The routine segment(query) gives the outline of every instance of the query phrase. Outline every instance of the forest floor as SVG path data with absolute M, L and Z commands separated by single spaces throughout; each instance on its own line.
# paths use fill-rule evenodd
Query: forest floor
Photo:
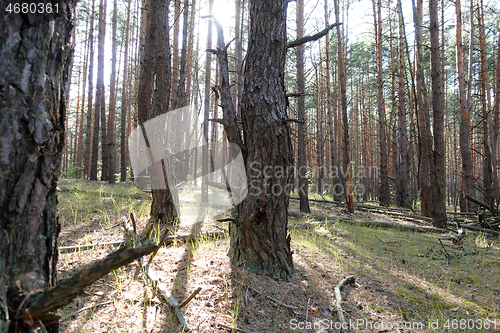
M 343 308 L 350 332 L 500 332 L 500 238 L 469 231 L 461 244 L 455 245 L 449 240 L 438 241 L 448 235 L 359 226 L 343 222 L 321 224 L 312 228 L 291 230 L 295 274 L 289 281 L 277 280 L 255 274 L 231 265 L 227 256 L 229 240 L 226 234 L 216 239 L 202 239 L 195 242 L 177 243 L 160 249 L 152 265 L 160 280 L 180 303 L 199 286 L 203 290 L 181 311 L 193 332 L 336 332 L 337 314 L 334 288 L 345 276 L 354 275 L 356 281 L 342 290 Z M 86 289 L 86 293 L 62 309 L 61 332 L 182 332 L 182 327 L 169 307 L 145 279 L 138 263 L 132 263 L 109 274 Z M 136 216 L 139 230 L 145 227 L 151 202 L 150 195 L 130 184 L 109 185 L 102 182 L 61 179 L 59 185 L 59 213 L 61 225 L 60 247 L 119 241 L 124 240 L 123 221 L 132 211 Z M 103 257 L 115 250 L 115 246 L 98 246 L 91 249 L 61 252 L 59 258 L 59 278 L 70 276 L 82 265 Z M 366 212 L 347 214 L 343 208 L 326 203 L 310 202 L 314 214 L 339 218 L 414 224 L 407 220 Z M 201 232 L 221 230 L 227 224 L 205 220 Z M 305 218 L 290 218 L 289 225 L 310 222 Z M 181 225 L 176 233 L 190 233 L 190 225 Z M 298 201 L 291 199 L 290 210 L 298 210 Z

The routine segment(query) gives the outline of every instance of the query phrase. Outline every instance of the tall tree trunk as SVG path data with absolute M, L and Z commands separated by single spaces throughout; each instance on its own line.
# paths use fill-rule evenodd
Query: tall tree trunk
M 379 199 L 382 204 L 390 205 L 391 196 L 390 191 L 388 175 L 388 162 L 386 124 L 385 104 L 384 95 L 383 77 L 382 40 L 382 18 L 381 9 L 382 7 L 381 0 L 377 0 L 377 5 L 375 8 L 375 0 L 373 0 L 373 4 L 375 23 L 376 54 L 377 68 L 377 92 L 378 90 L 377 98 L 378 120 L 379 129 L 378 133 L 379 137 L 380 157 L 380 180 Z
M 2 158 L 0 162 L 0 228 L 2 235 L 0 239 L 0 332 L 34 332 L 31 326 L 40 324 L 15 319 L 16 312 L 25 300 L 27 294 L 37 292 L 38 289 L 53 286 L 57 279 L 57 241 L 60 228 L 56 214 L 57 193 L 56 188 L 64 145 L 66 109 L 66 91 L 71 51 L 70 39 L 73 19 L 71 15 L 74 3 L 69 1 L 59 1 L 57 11 L 35 16 L 11 14 L 6 11 L 8 1 L 0 1 L 0 69 L 0 115 L 0 141 L 2 145 Z M 47 332 L 58 332 L 58 323 L 45 327 Z
M 474 183 L 472 165 L 472 160 L 470 148 L 470 127 L 469 104 L 466 93 L 463 58 L 464 59 L 463 47 L 462 26 L 461 4 L 460 0 L 455 1 L 456 15 L 456 56 L 457 76 L 459 88 L 460 116 L 460 131 L 459 135 L 460 149 L 462 160 L 461 194 L 460 199 L 460 208 L 463 213 L 469 211 L 470 206 L 465 198 L 465 194 L 474 187 Z
M 121 107 L 120 146 L 120 182 L 126 182 L 127 178 L 127 144 L 126 137 L 127 115 L 129 112 L 129 92 L 128 81 L 129 81 L 128 74 L 129 66 L 128 62 L 129 42 L 129 34 L 130 16 L 132 0 L 128 0 L 127 11 L 127 16 L 125 26 L 125 49 L 123 67 L 122 98 L 121 96 Z
M 343 133 L 343 167 L 342 174 L 346 173 L 344 193 L 347 205 L 347 209 L 350 213 L 354 212 L 354 205 L 352 189 L 352 171 L 350 157 L 349 128 L 348 122 L 347 105 L 346 76 L 345 75 L 346 70 L 345 61 L 345 56 L 343 42 L 343 32 L 338 25 L 337 28 L 338 50 L 339 85 L 340 87 L 340 97 L 342 113 Z M 335 10 L 336 22 L 340 22 L 340 17 L 339 0 L 334 0 Z
M 147 28 L 143 61 L 141 67 L 138 101 L 138 122 L 144 135 L 148 135 L 143 127 L 145 122 L 167 112 L 171 89 L 171 61 L 169 37 L 169 1 L 151 0 L 148 7 L 147 20 Z M 165 184 L 164 189 L 152 188 L 151 220 L 172 224 L 177 214 L 170 188 L 176 184 L 168 184 L 165 177 L 167 165 L 166 161 L 162 160 L 151 166 L 151 184 Z M 148 146 L 153 138 L 145 138 Z
M 92 8 L 90 21 L 89 44 L 90 53 L 89 58 L 88 76 L 89 76 L 88 104 L 87 118 L 86 121 L 85 149 L 84 170 L 84 174 L 86 178 L 90 178 L 90 170 L 92 155 L 92 144 L 93 134 L 92 130 L 93 110 L 93 92 L 94 83 L 93 85 L 94 53 L 94 49 L 93 42 L 94 38 L 93 34 L 94 28 L 95 6 L 95 0 L 92 0 Z
M 495 77 L 496 83 L 494 98 L 492 136 L 492 158 L 494 170 L 493 186 L 494 190 L 493 195 L 496 199 L 497 206 L 500 202 L 500 195 L 499 172 L 500 166 L 499 162 L 496 158 L 500 157 L 500 153 L 498 150 L 499 139 L 500 123 L 500 33 L 499 38 L 497 44 L 498 51 L 497 52 L 496 75 Z
M 99 132 L 102 126 L 103 133 L 105 133 L 105 107 L 104 74 L 104 53 L 106 14 L 106 0 L 100 0 L 99 11 L 99 22 L 98 45 L 98 66 L 97 71 L 96 94 L 95 112 L 93 134 L 92 151 L 90 171 L 90 180 L 97 180 L 99 148 Z M 101 135 L 104 139 L 105 135 Z M 102 142 L 102 146 L 104 146 L 104 142 Z
M 203 130 L 204 142 L 202 154 L 202 171 L 201 202 L 208 202 L 208 185 L 209 165 L 209 155 L 208 144 L 210 103 L 211 97 L 210 99 L 211 70 L 212 55 L 210 52 L 206 52 L 205 72 L 204 93 L 204 117 Z M 212 49 L 212 25 L 209 21 L 208 25 L 206 49 Z M 209 14 L 212 15 L 213 7 L 213 0 L 209 0 Z
M 107 179 L 111 184 L 116 182 L 115 173 L 115 145 L 114 141 L 115 131 L 115 120 L 116 98 L 116 64 L 117 60 L 116 51 L 117 13 L 117 0 L 113 0 L 112 32 L 112 58 L 110 84 L 110 95 L 107 133 L 107 141 L 102 143 L 104 144 L 106 149 L 108 167 L 108 174 Z
M 172 61 L 172 92 L 171 96 L 172 100 L 172 109 L 176 108 L 177 97 L 179 82 L 179 37 L 180 25 L 181 3 L 182 0 L 174 0 L 174 15 L 173 17 L 174 21 L 173 30 Z
M 489 139 L 490 134 L 488 125 L 492 123 L 490 111 L 490 94 L 488 61 L 486 52 L 486 40 L 484 22 L 483 4 L 482 0 L 478 9 L 479 42 L 480 46 L 481 84 L 481 104 L 482 116 L 483 134 L 482 132 L 484 154 L 483 161 L 483 173 L 484 201 L 490 204 L 493 199 L 493 165 L 491 149 Z
M 417 5 L 415 8 L 415 2 L 412 0 L 414 17 L 416 48 L 416 75 L 415 75 L 417 90 L 417 112 L 418 134 L 420 146 L 419 159 L 419 182 L 420 190 L 421 212 L 422 216 L 431 216 L 432 202 L 432 195 L 430 174 L 433 169 L 432 146 L 432 136 L 430 128 L 430 120 L 428 103 L 427 98 L 427 91 L 425 83 L 425 75 L 423 65 L 423 47 L 422 22 L 423 0 L 417 0 Z
M 246 165 L 248 181 L 254 188 L 249 189 L 249 194 L 238 207 L 238 214 L 235 221 L 230 223 L 229 228 L 231 237 L 229 255 L 235 265 L 245 265 L 247 269 L 279 278 L 290 278 L 293 273 L 292 254 L 290 248 L 290 237 L 287 233 L 289 194 L 292 175 L 289 170 L 293 163 L 292 154 L 285 95 L 284 78 L 287 45 L 286 36 L 286 22 L 287 0 L 268 1 L 264 0 L 255 0 L 250 2 L 250 36 L 245 71 L 244 90 L 242 102 L 242 110 L 244 141 L 246 146 Z
M 298 141 L 297 164 L 298 186 L 298 192 L 300 200 L 300 212 L 310 213 L 308 194 L 308 189 L 309 185 L 307 176 L 308 172 L 308 168 L 306 162 L 305 131 L 306 124 L 305 123 L 305 90 L 304 67 L 304 48 L 302 44 L 296 48 L 297 60 L 297 87 L 299 96 L 297 100 L 298 128 Z M 303 38 L 304 20 L 304 0 L 297 0 L 297 39 Z
M 399 25 L 399 47 L 398 52 L 399 58 L 398 79 L 398 121 L 399 153 L 398 184 L 398 196 L 397 194 L 398 201 L 397 203 L 399 207 L 405 207 L 405 202 L 409 202 L 408 182 L 409 184 L 408 157 L 407 128 L 406 117 L 406 95 L 405 88 L 406 84 L 405 75 L 405 37 L 403 29 L 404 24 L 403 19 L 401 0 L 397 0 L 397 8 Z
M 441 63 L 440 50 L 439 30 L 438 13 L 437 9 L 438 5 L 437 0 L 430 0 L 429 2 L 431 54 L 432 103 L 433 105 L 433 126 L 434 148 L 433 156 L 434 158 L 434 167 L 431 174 L 432 186 L 432 199 L 433 225 L 438 228 L 446 228 L 447 224 L 446 209 L 446 169 L 445 167 L 446 153 L 444 137 L 444 111 L 445 107 L 443 89 L 444 83 Z
M 330 44 L 329 31 L 325 37 L 325 54 L 326 76 L 326 84 L 327 106 L 328 124 L 330 147 L 330 161 L 331 165 L 330 167 L 332 171 L 331 188 L 335 198 L 336 189 L 340 186 L 341 187 L 338 176 L 338 162 L 336 157 L 338 148 L 336 138 L 335 140 L 334 119 L 334 111 L 332 105 L 332 99 L 330 63 Z M 329 21 L 328 0 L 325 0 L 324 6 L 325 18 L 325 25 L 328 26 L 329 25 Z M 305 155 L 304 160 L 305 162 Z M 305 148 L 304 151 L 305 154 Z

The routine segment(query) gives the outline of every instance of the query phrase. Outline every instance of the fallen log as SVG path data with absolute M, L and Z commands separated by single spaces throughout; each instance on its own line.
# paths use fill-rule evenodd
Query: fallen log
M 314 227 L 323 224 L 333 224 L 339 221 L 346 223 L 367 226 L 374 226 L 384 228 L 391 228 L 403 230 L 408 230 L 420 232 L 439 233 L 447 233 L 451 230 L 431 227 L 425 227 L 409 225 L 405 225 L 396 223 L 387 222 L 371 221 L 367 221 L 352 219 L 341 217 L 329 217 L 312 214 L 303 213 L 294 211 L 289 212 L 289 216 L 302 217 L 308 217 L 325 222 L 297 224 L 295 228 L 293 224 L 288 227 L 290 229 L 298 229 L 303 228 Z
M 422 221 L 432 222 L 432 218 L 416 215 L 409 214 L 398 212 L 386 211 L 371 209 L 364 208 L 358 207 L 357 209 L 359 210 L 366 211 L 374 213 L 383 214 L 394 216 L 402 217 L 406 218 L 410 218 L 418 220 L 424 220 Z
M 464 198 L 465 197 L 468 200 L 480 206 L 489 210 L 494 216 L 498 215 L 498 210 L 492 205 L 490 205 L 479 200 L 475 198 L 470 196 L 469 194 L 465 194 Z

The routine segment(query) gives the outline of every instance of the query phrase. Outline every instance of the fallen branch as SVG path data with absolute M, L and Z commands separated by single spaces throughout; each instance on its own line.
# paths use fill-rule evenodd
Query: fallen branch
M 355 281 L 355 279 L 353 275 L 352 275 L 345 278 L 337 284 L 335 288 L 336 306 L 338 318 L 340 323 L 340 327 L 339 331 L 340 333 L 344 332 L 345 329 L 346 331 L 348 326 L 344 316 L 343 310 L 341 305 L 342 301 L 341 290 L 345 285 L 349 284 L 353 284 Z
M 239 328 L 233 327 L 219 323 L 217 325 L 222 328 L 224 328 L 230 330 L 232 332 L 236 331 L 238 332 L 251 333 L 251 331 L 244 330 Z
M 479 200 L 475 198 L 470 196 L 469 194 L 465 194 L 464 198 L 465 197 L 468 200 L 480 206 L 489 210 L 494 216 L 498 215 L 498 210 L 492 205 L 490 205 Z
M 385 211 L 376 209 L 370 209 L 361 207 L 357 207 L 358 210 L 365 211 L 373 213 L 383 214 L 400 217 L 404 218 L 408 218 L 430 222 L 432 222 L 432 218 L 416 215 L 409 214 L 398 212 Z
M 255 288 L 238 280 L 235 278 L 233 278 L 234 281 L 244 286 L 245 286 L 258 294 L 264 296 L 273 302 L 286 308 L 294 310 L 298 310 L 300 308 L 295 306 L 294 306 L 283 303 L 278 301 L 270 296 L 266 295 L 263 295 L 263 293 Z
M 149 242 L 139 247 L 135 248 L 124 247 L 110 254 L 103 259 L 94 262 L 86 266 L 76 274 L 66 279 L 60 280 L 58 284 L 54 286 L 41 291 L 36 291 L 23 297 L 24 299 L 13 317 L 18 320 L 32 320 L 39 319 L 45 324 L 49 319 L 54 320 L 60 317 L 52 312 L 70 303 L 77 295 L 82 294 L 85 288 L 110 272 L 133 261 L 154 251 L 158 246 Z
M 60 252 L 69 252 L 75 250 L 79 251 L 80 250 L 85 250 L 96 247 L 101 246 L 121 246 L 126 244 L 126 242 L 124 241 L 117 241 L 113 242 L 109 242 L 90 244 L 71 246 L 63 246 L 58 248 Z
M 319 223 L 309 223 L 293 225 L 289 225 L 289 229 L 293 229 L 308 228 L 313 227 L 324 224 L 333 224 L 340 221 L 346 223 L 361 225 L 366 226 L 375 226 L 383 228 L 392 228 L 404 230 L 408 230 L 421 232 L 440 233 L 446 233 L 450 232 L 450 230 L 431 227 L 424 227 L 387 222 L 371 221 L 366 221 L 353 219 L 349 219 L 342 217 L 329 217 L 312 214 L 303 213 L 294 211 L 290 211 L 288 216 L 303 217 L 307 217 L 322 221 L 324 222 Z

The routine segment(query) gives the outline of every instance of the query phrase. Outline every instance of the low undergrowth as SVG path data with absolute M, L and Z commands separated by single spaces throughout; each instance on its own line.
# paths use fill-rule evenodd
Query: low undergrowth
M 152 264 L 161 281 L 179 302 L 199 286 L 203 290 L 181 311 L 193 332 L 231 332 L 231 327 L 247 332 L 337 332 L 334 286 L 347 275 L 354 275 L 356 283 L 343 288 L 343 308 L 352 332 L 500 332 L 500 239 L 477 233 L 468 233 L 461 243 L 455 244 L 444 235 L 428 234 L 394 230 L 362 227 L 339 222 L 310 229 L 291 230 L 295 274 L 290 281 L 280 281 L 253 274 L 242 267 L 233 267 L 226 256 L 229 244 L 227 236 L 216 239 L 202 239 L 196 242 L 178 243 L 160 250 Z M 62 332 L 183 332 L 176 318 L 161 298 L 145 280 L 138 264 L 133 263 L 111 273 L 86 290 L 85 294 L 63 309 Z M 59 184 L 59 213 L 62 224 L 61 245 L 70 245 L 123 240 L 121 221 L 132 212 L 137 216 L 138 228 L 143 228 L 149 214 L 150 196 L 134 186 L 120 184 L 111 186 L 98 182 L 67 180 Z M 97 247 L 92 249 L 60 254 L 59 278 L 73 274 L 78 267 L 114 251 L 113 247 Z M 311 203 L 313 212 L 323 215 L 348 216 L 343 209 L 326 204 Z M 398 222 L 390 217 L 356 212 L 352 218 Z M 205 221 L 201 231 L 219 230 L 228 226 Z M 309 222 L 305 219 L 291 219 L 288 224 Z M 180 226 L 180 232 L 190 232 L 190 228 Z M 292 201 L 290 209 L 297 210 L 297 202 Z

